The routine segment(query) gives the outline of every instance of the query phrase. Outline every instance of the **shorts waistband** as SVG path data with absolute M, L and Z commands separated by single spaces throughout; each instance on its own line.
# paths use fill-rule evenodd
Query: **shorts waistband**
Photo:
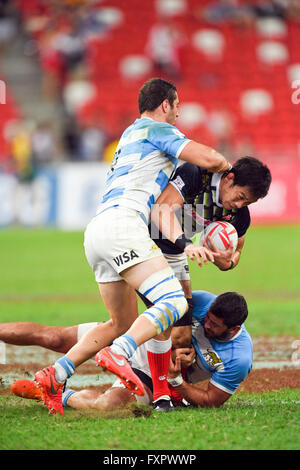
M 141 380 L 151 391 L 153 394 L 153 385 L 152 380 L 147 374 L 140 370 L 135 368 L 132 368 L 132 369 L 134 372 Z

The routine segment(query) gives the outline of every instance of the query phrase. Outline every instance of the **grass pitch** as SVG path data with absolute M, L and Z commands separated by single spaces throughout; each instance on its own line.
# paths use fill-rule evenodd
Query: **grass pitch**
M 64 416 L 49 416 L 45 407 L 32 401 L 10 396 L 3 389 L 0 398 L 0 418 L 1 422 L 0 443 L 1 450 L 134 450 L 236 450 L 241 449 L 300 450 L 299 426 L 300 410 L 300 390 L 283 389 L 279 391 L 259 394 L 249 394 L 241 393 L 234 396 L 220 409 L 184 409 L 167 415 L 143 414 L 138 418 L 129 408 L 116 414 L 104 415 L 66 409 Z M 0 322 L 17 321 L 34 321 L 51 325 L 67 325 L 107 319 L 108 315 L 99 296 L 98 289 L 84 255 L 82 233 L 51 230 L 14 229 L 0 231 Z M 252 336 L 273 336 L 288 335 L 300 338 L 300 296 L 298 266 L 300 242 L 300 226 L 264 227 L 256 226 L 249 230 L 239 267 L 229 272 L 220 272 L 212 265 L 200 268 L 194 263 L 190 263 L 193 289 L 203 289 L 218 293 L 228 290 L 238 291 L 247 298 L 249 309 L 249 317 L 245 325 Z

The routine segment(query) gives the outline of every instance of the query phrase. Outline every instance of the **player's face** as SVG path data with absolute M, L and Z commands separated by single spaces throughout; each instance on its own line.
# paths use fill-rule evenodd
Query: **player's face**
M 257 201 L 257 198 L 253 197 L 248 186 L 241 186 L 233 184 L 234 180 L 233 176 L 229 174 L 221 181 L 220 186 L 219 197 L 219 201 L 223 206 L 227 210 L 239 209 L 245 206 L 247 206 Z
M 176 93 L 174 101 L 172 106 L 169 104 L 167 112 L 166 121 L 167 122 L 172 125 L 174 125 L 179 115 L 179 101 L 177 93 Z
M 224 323 L 222 319 L 216 316 L 211 312 L 209 311 L 205 317 L 204 330 L 206 338 L 224 340 L 231 336 L 231 334 L 230 330 Z

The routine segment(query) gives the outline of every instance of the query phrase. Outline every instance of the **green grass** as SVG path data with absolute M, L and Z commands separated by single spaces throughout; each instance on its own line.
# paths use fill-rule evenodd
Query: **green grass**
M 17 229 L 0 231 L 0 257 L 1 261 L 0 280 L 0 321 L 27 320 L 50 324 L 66 325 L 72 323 L 105 320 L 108 316 L 100 297 L 93 275 L 84 255 L 83 244 L 83 234 L 79 232 L 61 232 L 54 230 L 28 230 Z M 265 227 L 257 226 L 249 230 L 239 266 L 232 271 L 222 272 L 212 265 L 204 266 L 200 269 L 194 262 L 190 263 L 193 290 L 202 289 L 218 293 L 228 290 L 238 291 L 247 298 L 249 309 L 247 327 L 253 335 L 291 335 L 300 336 L 300 292 L 298 268 L 300 245 L 300 226 Z
M 45 407 L 32 402 L 0 394 L 0 450 L 56 449 L 98 449 L 157 450 L 170 449 L 209 450 L 300 449 L 299 424 L 300 413 L 299 402 L 299 390 L 281 390 L 277 392 L 247 395 L 240 393 L 232 397 L 221 409 L 189 409 L 166 415 L 135 418 L 130 412 L 110 417 L 67 409 L 64 416 L 49 416 Z M 83 245 L 83 234 L 78 232 L 61 232 L 54 230 L 31 230 L 15 229 L 0 231 L 0 322 L 13 321 L 33 321 L 53 325 L 66 325 L 107 319 L 107 313 L 101 301 L 93 275 L 84 256 Z M 246 325 L 252 336 L 271 335 L 287 335 L 300 337 L 300 303 L 299 270 L 300 226 L 258 227 L 249 229 L 240 264 L 234 271 L 221 272 L 211 265 L 199 269 L 195 263 L 190 263 L 193 289 L 203 289 L 218 293 L 228 290 L 235 290 L 245 295 L 249 306 L 249 316 Z
M 299 395 L 298 391 L 283 390 L 259 395 L 240 394 L 233 398 L 220 409 L 184 409 L 163 416 L 152 413 L 149 417 L 134 418 L 129 411 L 121 417 L 100 415 L 72 410 L 66 410 L 64 416 L 49 416 L 45 407 L 28 400 L 11 397 L 0 400 L 1 427 L 6 431 L 0 435 L 0 448 L 6 450 L 42 450 L 46 449 L 59 450 L 69 449 L 76 450 L 108 449 L 117 450 L 123 449 L 130 450 L 238 450 L 300 450 L 299 422 L 300 418 Z

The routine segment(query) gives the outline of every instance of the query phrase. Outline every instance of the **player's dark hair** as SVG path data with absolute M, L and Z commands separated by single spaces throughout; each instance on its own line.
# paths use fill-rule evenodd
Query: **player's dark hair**
M 222 319 L 225 325 L 229 328 L 242 325 L 245 321 L 248 315 L 248 309 L 247 304 L 245 298 L 241 295 L 235 292 L 225 292 L 217 297 L 211 305 L 209 311 L 217 317 Z
M 271 174 L 269 168 L 259 160 L 253 157 L 247 156 L 239 159 L 235 162 L 231 171 L 234 173 L 234 185 L 244 186 L 248 186 L 251 193 L 253 197 L 257 198 L 262 198 L 266 196 L 269 190 L 271 182 Z
M 167 98 L 172 108 L 176 95 L 177 89 L 174 84 L 163 79 L 159 78 L 151 78 L 143 84 L 139 91 L 138 100 L 138 104 L 140 115 L 146 111 L 153 111 Z

